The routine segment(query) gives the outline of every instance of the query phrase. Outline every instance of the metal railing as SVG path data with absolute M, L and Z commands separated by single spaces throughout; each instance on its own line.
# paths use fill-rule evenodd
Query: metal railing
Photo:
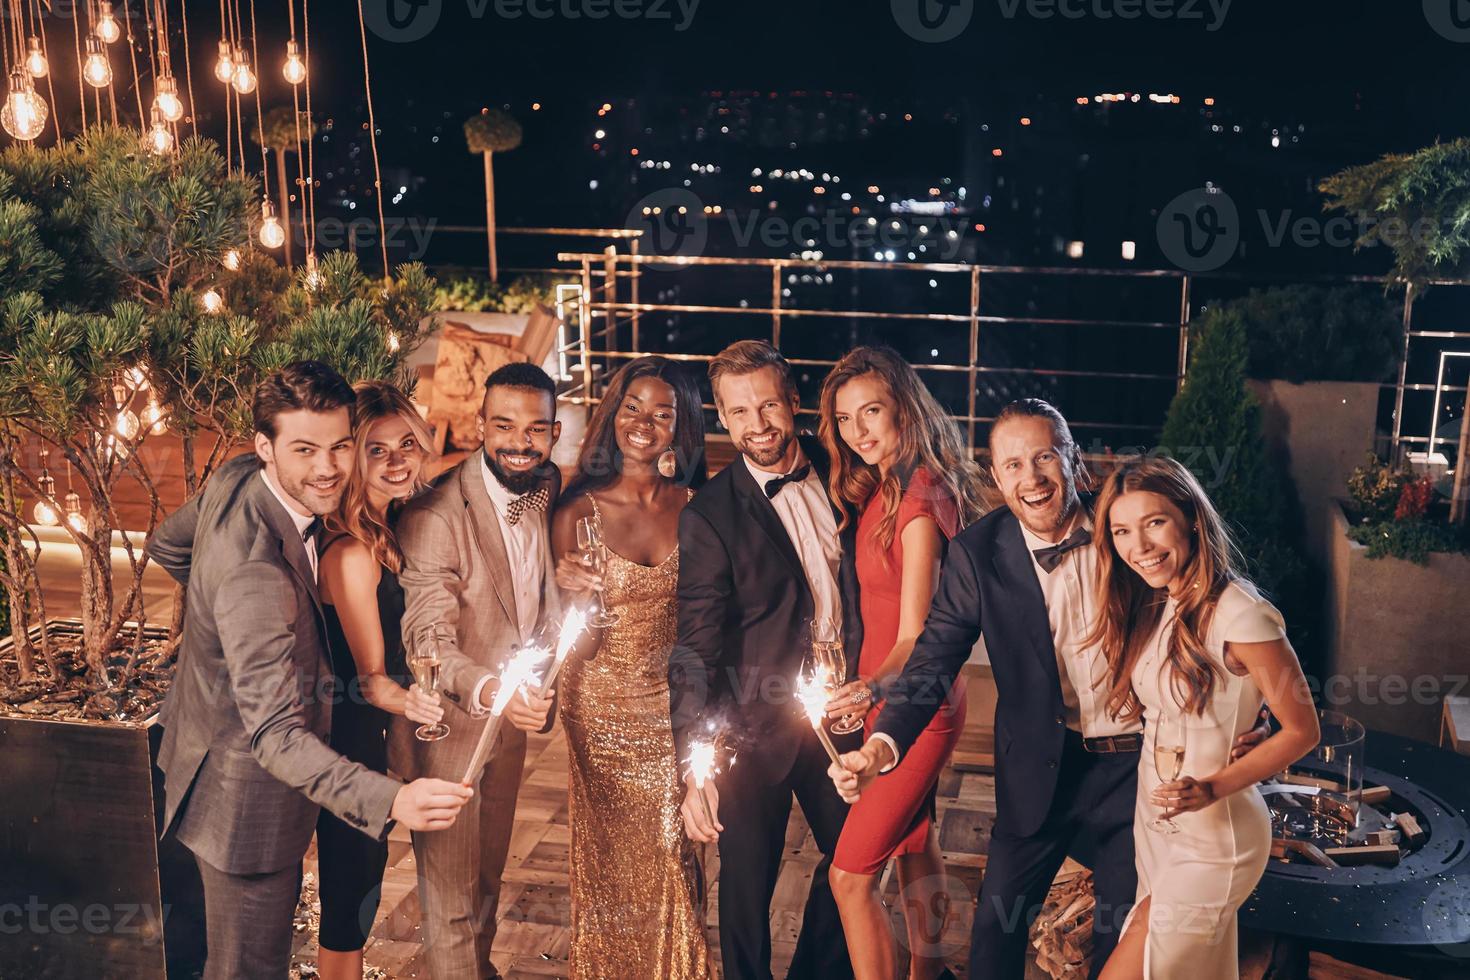
M 1045 378 L 1079 377 L 1121 382 L 1172 381 L 1176 391 L 1185 381 L 1188 359 L 1189 326 L 1196 288 L 1199 282 L 1351 284 L 1383 286 L 1383 279 L 1369 276 L 1244 276 L 1227 273 L 1195 274 L 1174 270 L 1092 269 L 1069 267 L 1035 267 L 937 262 L 882 262 L 623 254 L 612 244 L 601 252 L 563 252 L 557 259 L 576 265 L 578 282 L 559 291 L 559 303 L 568 321 L 577 323 L 577 337 L 559 345 L 572 384 L 565 396 L 574 402 L 592 404 L 598 400 L 600 379 L 593 362 L 625 361 L 651 353 L 642 343 L 640 320 L 651 313 L 760 317 L 769 320 L 768 338 L 778 348 L 793 319 L 889 320 L 961 326 L 968 332 L 966 363 L 914 363 L 919 371 L 967 376 L 966 412 L 950 416 L 964 426 L 972 450 L 976 445 L 977 424 L 993 421 L 993 417 L 977 414 L 977 383 L 987 374 L 1006 374 Z M 1059 326 L 1172 330 L 1177 357 L 1173 374 L 985 364 L 980 355 L 981 332 L 988 326 Z M 1173 281 L 1177 290 L 1177 314 L 1157 321 L 1074 317 L 1009 316 L 981 312 L 981 295 L 989 281 L 1014 276 Z M 967 311 L 947 313 L 792 307 L 783 294 L 783 278 L 791 272 L 845 270 L 885 273 L 918 272 L 968 277 L 969 299 Z M 645 266 L 768 270 L 771 296 L 766 306 L 688 302 L 650 303 L 639 300 L 639 285 Z M 1403 337 L 1394 381 L 1382 385 L 1393 390 L 1390 451 L 1396 459 L 1409 447 L 1433 448 L 1455 440 L 1406 431 L 1404 398 L 1408 392 L 1434 392 L 1436 407 L 1447 393 L 1465 394 L 1468 386 L 1444 384 L 1443 373 L 1432 383 L 1407 380 L 1415 339 L 1470 340 L 1468 331 L 1416 329 L 1414 290 L 1405 288 L 1402 305 Z M 1073 418 L 1074 428 L 1157 431 L 1163 414 L 1149 423 L 1090 418 Z M 793 358 L 792 365 L 830 368 L 836 359 Z M 660 352 L 673 360 L 707 362 L 712 355 Z M 1433 285 L 1464 287 L 1468 282 L 1443 280 Z M 623 332 L 631 341 L 625 346 L 618 341 Z

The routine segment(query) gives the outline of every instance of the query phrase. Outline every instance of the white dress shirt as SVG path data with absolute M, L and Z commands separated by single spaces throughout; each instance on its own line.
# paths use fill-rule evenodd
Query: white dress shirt
M 1092 545 L 1074 548 L 1065 554 L 1056 568 L 1048 573 L 1036 559 L 1034 552 L 1052 545 L 1021 525 L 1025 545 L 1032 552 L 1033 564 L 1047 608 L 1061 685 L 1066 726 L 1088 738 L 1108 736 L 1141 731 L 1141 722 L 1115 720 L 1109 717 L 1106 708 L 1108 689 L 1106 658 L 1099 646 L 1084 646 L 1083 641 L 1094 624 L 1097 611 L 1096 583 L 1097 559 Z M 1091 531 L 1091 522 L 1084 519 L 1079 526 Z M 1057 543 L 1071 534 L 1070 530 Z
M 831 620 L 841 636 L 843 609 L 838 580 L 842 552 L 834 514 L 825 488 L 813 466 L 804 480 L 785 486 L 770 500 L 801 562 L 814 603 L 815 618 Z M 744 464 L 763 492 L 767 483 L 783 475 L 758 469 L 743 455 Z M 810 463 L 799 453 L 798 458 L 788 473 Z
M 266 474 L 263 467 L 260 471 L 260 476 L 277 500 L 287 512 L 300 535 L 304 535 L 306 530 L 317 518 L 313 515 L 302 516 L 297 509 L 300 505 L 286 496 Z M 318 559 L 315 539 L 302 538 L 315 582 L 318 575 Z
M 510 503 L 520 496 L 503 487 L 480 452 L 480 467 L 493 508 L 497 515 L 514 587 L 516 613 L 521 643 L 528 641 L 536 628 L 541 606 L 546 544 L 546 522 L 544 512 L 525 511 L 514 527 L 508 523 L 507 513 Z

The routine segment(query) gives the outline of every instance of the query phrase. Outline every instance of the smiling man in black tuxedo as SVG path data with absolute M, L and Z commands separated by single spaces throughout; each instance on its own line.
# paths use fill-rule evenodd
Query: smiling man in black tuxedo
M 819 617 L 840 624 L 847 652 L 862 646 L 855 572 L 825 488 L 825 459 L 817 442 L 795 435 L 799 399 L 784 358 L 766 342 L 741 340 L 713 359 L 709 371 L 719 414 L 741 456 L 705 484 L 681 514 L 679 534 L 678 643 L 670 663 L 671 710 L 678 758 L 687 760 L 691 741 L 717 716 L 739 747 L 739 761 L 705 789 L 715 820 L 708 820 L 691 778 L 681 811 L 691 840 L 718 843 L 720 856 L 720 929 L 724 975 L 729 980 L 764 980 L 771 976 L 770 906 L 784 850 L 784 836 L 794 794 L 824 857 L 815 872 L 788 977 L 828 980 L 853 976 L 840 920 L 828 881 L 828 868 L 847 810 L 826 776 L 827 756 L 790 693 L 810 646 L 811 622 Z

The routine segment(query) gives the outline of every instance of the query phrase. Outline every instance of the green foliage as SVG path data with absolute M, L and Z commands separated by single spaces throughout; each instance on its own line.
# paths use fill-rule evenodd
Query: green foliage
M 173 291 L 197 287 L 214 276 L 226 250 L 246 247 L 257 190 L 253 180 L 229 173 L 226 162 L 212 142 L 196 138 L 185 139 L 176 154 L 160 156 L 144 151 L 135 132 L 106 126 L 55 148 L 13 147 L 0 156 L 0 167 L 8 192 L 0 195 L 30 206 L 31 212 L 10 210 L 11 219 L 34 221 L 30 240 L 56 254 L 61 276 L 32 282 L 0 275 L 0 290 L 39 292 L 47 301 L 63 307 L 104 312 L 120 299 L 166 304 Z
M 1249 377 L 1262 379 L 1279 378 L 1294 382 L 1313 381 L 1384 381 L 1391 375 L 1397 356 L 1396 342 L 1402 337 L 1402 326 L 1393 305 L 1380 294 L 1363 289 L 1308 286 L 1287 286 L 1251 290 L 1247 296 L 1223 305 L 1240 312 L 1246 326 L 1249 345 Z
M 1409 479 L 1408 475 L 1394 469 L 1371 452 L 1366 455 L 1366 462 L 1354 470 L 1348 481 L 1349 494 L 1356 516 L 1365 521 L 1373 523 L 1392 520 L 1403 490 Z
M 1431 552 L 1470 552 L 1470 541 L 1462 530 L 1422 517 L 1403 520 L 1385 520 L 1356 525 L 1348 529 L 1348 536 L 1352 541 L 1367 546 L 1367 557 L 1371 559 L 1391 557 L 1412 561 L 1427 566 Z
M 434 309 L 442 311 L 473 312 L 496 312 L 514 314 L 530 314 L 539 306 L 555 306 L 555 285 L 572 280 L 545 276 L 519 276 L 507 286 L 491 282 L 485 275 L 461 274 L 441 284 L 435 292 Z
M 1262 434 L 1260 405 L 1246 386 L 1248 356 L 1247 329 L 1242 311 L 1228 306 L 1212 309 L 1191 325 L 1191 353 L 1185 384 L 1170 405 L 1160 442 L 1175 458 L 1225 461 L 1223 476 L 1212 466 L 1197 466 L 1195 472 L 1221 515 L 1232 525 L 1248 566 L 1243 571 L 1276 599 L 1294 636 L 1300 639 L 1315 620 L 1315 581 L 1295 544 L 1300 522 L 1296 519 L 1294 490 L 1289 475 L 1268 456 Z
M 309 115 L 304 112 L 297 113 L 292 105 L 279 105 L 264 112 L 264 141 L 262 141 L 261 119 L 252 122 L 250 136 L 253 142 L 275 151 L 295 152 L 300 142 L 309 141 L 315 134 L 315 127 Z
M 1327 196 L 1326 208 L 1345 211 L 1362 219 L 1355 246 L 1359 248 L 1381 243 L 1392 249 L 1395 258 L 1394 277 L 1421 285 L 1427 280 L 1440 277 L 1455 278 L 1470 272 L 1470 139 L 1461 138 L 1448 143 L 1438 143 L 1409 154 L 1389 154 L 1369 164 L 1350 167 L 1322 181 L 1318 188 Z
M 506 152 L 517 148 L 522 142 L 523 132 L 520 123 L 508 113 L 498 108 L 488 108 L 466 120 L 463 126 L 469 152 L 476 154 Z

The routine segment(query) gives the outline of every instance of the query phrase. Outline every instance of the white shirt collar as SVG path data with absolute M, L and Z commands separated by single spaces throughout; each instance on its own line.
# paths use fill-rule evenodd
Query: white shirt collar
M 267 476 L 266 472 L 263 467 L 260 471 L 261 478 L 276 499 L 286 511 L 290 517 L 299 534 L 304 534 L 306 530 L 316 519 L 315 515 L 302 516 L 298 511 L 299 504 L 288 499 Z
M 784 473 L 769 472 L 758 468 L 742 453 L 741 458 L 751 475 L 762 489 L 771 481 L 794 471 L 809 462 L 799 448 L 796 458 L 791 467 Z M 806 479 L 810 479 L 815 471 L 809 471 Z
M 490 467 L 483 448 L 478 453 L 480 464 L 480 469 L 485 482 L 488 494 L 497 511 L 503 515 L 507 513 L 510 502 L 519 497 L 503 485 Z

